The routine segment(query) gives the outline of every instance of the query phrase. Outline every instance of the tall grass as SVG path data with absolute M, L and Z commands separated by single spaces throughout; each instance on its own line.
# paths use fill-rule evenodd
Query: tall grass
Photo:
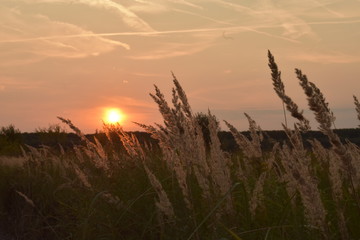
M 120 125 L 104 125 L 103 132 L 90 140 L 68 119 L 61 118 L 81 139 L 83 143 L 67 151 L 60 148 L 60 152 L 45 146 L 38 148 L 28 146 L 23 149 L 23 165 L 9 165 L 2 163 L 0 169 L 0 211 L 1 229 L 19 239 L 225 239 L 360 239 L 358 224 L 360 219 L 360 147 L 346 140 L 342 142 L 333 130 L 335 118 L 322 92 L 299 69 L 295 71 L 297 77 L 321 131 L 328 139 L 330 147 L 326 148 L 315 139 L 303 139 L 303 132 L 310 129 L 309 122 L 297 105 L 285 92 L 285 86 L 273 56 L 269 50 L 269 63 L 274 89 L 288 111 L 298 122 L 290 129 L 286 119 L 283 127 L 288 141 L 282 142 L 272 139 L 271 151 L 262 149 L 265 134 L 255 120 L 245 113 L 249 126 L 249 137 L 236 129 L 230 122 L 224 121 L 240 148 L 240 152 L 232 153 L 223 151 L 218 137 L 219 121 L 210 111 L 206 113 L 194 113 L 184 90 L 174 75 L 171 102 L 165 96 L 157 86 L 150 96 L 156 103 L 163 118 L 163 124 L 147 125 L 137 123 L 157 141 L 157 145 L 139 141 L 134 135 L 123 130 Z M 359 116 L 359 102 L 354 95 L 355 110 Z M 304 147 L 304 140 L 311 142 L 311 149 Z

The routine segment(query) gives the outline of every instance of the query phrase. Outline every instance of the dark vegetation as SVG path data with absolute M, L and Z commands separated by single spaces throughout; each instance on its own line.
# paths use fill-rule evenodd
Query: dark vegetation
M 30 133 L 26 132 L 22 133 L 15 126 L 11 125 L 6 127 L 2 127 L 0 133 L 0 155 L 13 156 L 18 156 L 22 154 L 20 146 L 24 147 L 26 145 L 38 148 L 39 147 L 44 145 L 56 149 L 61 145 L 65 150 L 70 149 L 81 143 L 81 138 L 74 133 L 68 133 L 64 131 L 54 131 L 48 130 L 38 131 Z M 288 139 L 285 132 L 281 130 L 273 130 L 269 131 L 263 131 L 264 135 L 264 140 L 262 144 L 263 149 L 270 150 L 273 143 L 273 141 L 282 142 L 288 141 Z M 220 131 L 218 134 L 221 144 L 222 150 L 233 153 L 237 152 L 239 148 L 235 141 L 231 132 L 225 131 Z M 346 139 L 360 147 L 360 128 L 352 128 L 350 129 L 337 129 L 333 131 L 340 137 L 343 143 Z M 310 148 L 311 144 L 307 141 L 310 139 L 316 139 L 326 147 L 331 147 L 327 137 L 320 131 L 308 131 L 302 134 L 303 143 L 306 148 Z M 155 139 L 151 138 L 150 134 L 146 132 L 135 131 L 130 133 L 135 135 L 141 143 L 150 143 L 154 148 L 158 148 L 158 143 Z M 87 138 L 92 141 L 95 135 L 104 144 L 107 138 L 104 133 L 99 132 L 94 134 L 86 134 Z M 241 133 L 250 138 L 250 131 L 244 131 Z M 204 131 L 204 137 L 208 136 Z M 122 145 L 120 141 L 118 145 Z

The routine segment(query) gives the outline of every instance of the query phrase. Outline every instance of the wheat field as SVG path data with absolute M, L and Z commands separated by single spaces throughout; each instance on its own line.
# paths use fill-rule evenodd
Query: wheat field
M 105 124 L 102 133 L 92 139 L 85 136 L 70 120 L 59 117 L 81 139 L 81 143 L 70 149 L 64 149 L 61 145 L 56 149 L 45 146 L 38 148 L 23 146 L 21 160 L 16 159 L 17 164 L 7 164 L 9 159 L 2 161 L 0 169 L 1 228 L 16 239 L 74 239 L 78 240 L 97 239 L 197 239 L 236 240 L 267 239 L 360 239 L 360 147 L 347 140 L 341 140 L 334 130 L 335 117 L 321 90 L 298 69 L 294 70 L 321 132 L 328 140 L 330 147 L 325 147 L 317 139 L 304 139 L 304 134 L 311 129 L 309 121 L 297 104 L 286 94 L 280 71 L 270 50 L 268 54 L 270 72 L 275 92 L 283 104 L 285 121 L 282 128 L 287 137 L 286 141 L 271 140 L 271 148 L 266 150 L 261 146 L 266 136 L 254 119 L 245 113 L 249 126 L 250 138 L 245 135 L 229 122 L 224 121 L 240 149 L 237 153 L 222 150 L 218 136 L 220 121 L 209 111 L 205 113 L 194 113 L 184 90 L 173 74 L 174 85 L 171 101 L 167 101 L 160 89 L 155 85 L 155 92 L 150 94 L 163 118 L 163 124 L 147 125 L 137 123 L 156 140 L 157 144 L 141 141 L 118 125 Z M 357 97 L 353 96 L 355 107 L 354 116 L 360 120 L 360 105 Z M 298 121 L 292 127 L 287 124 L 285 110 Z M 310 148 L 304 146 L 305 141 L 310 143 Z

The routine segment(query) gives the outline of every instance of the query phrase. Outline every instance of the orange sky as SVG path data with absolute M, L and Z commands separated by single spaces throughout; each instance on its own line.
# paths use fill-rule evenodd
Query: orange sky
M 358 126 L 352 98 L 353 93 L 360 98 L 360 44 L 360 0 L 304 0 L 300 1 L 286 0 L 242 0 L 44 0 L 1 0 L 0 8 L 0 127 L 11 123 L 21 130 L 30 132 L 39 127 L 45 127 L 58 122 L 56 116 L 67 118 L 85 132 L 90 133 L 101 128 L 104 108 L 120 108 L 127 116 L 124 124 L 125 130 L 137 129 L 132 121 L 150 124 L 161 121 L 156 105 L 148 95 L 153 89 L 153 84 L 158 85 L 165 95 L 171 97 L 172 70 L 186 91 L 193 110 L 205 112 L 209 109 L 221 120 L 226 120 L 242 130 L 248 129 L 243 112 L 253 117 L 263 129 L 280 129 L 283 120 L 281 102 L 273 91 L 267 61 L 267 48 L 272 51 L 282 72 L 287 92 L 302 108 L 306 108 L 305 98 L 294 74 L 294 68 L 300 68 L 323 92 L 337 118 L 336 123 L 337 128 Z M 307 117 L 313 119 L 311 112 L 305 111 Z M 318 127 L 313 120 L 313 128 Z

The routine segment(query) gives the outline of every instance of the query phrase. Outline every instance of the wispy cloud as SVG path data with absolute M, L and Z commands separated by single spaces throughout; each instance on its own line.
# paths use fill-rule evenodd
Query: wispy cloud
M 0 47 L 2 50 L 0 53 L 0 58 L 2 58 L 0 65 L 19 64 L 24 64 L 39 61 L 48 57 L 75 58 L 80 58 L 103 53 L 111 51 L 118 47 L 122 47 L 126 49 L 131 48 L 128 44 L 102 37 L 73 24 L 52 20 L 47 16 L 35 14 L 29 14 L 16 10 L 2 7 L 0 10 L 0 21 L 3 25 L 0 25 Z M 83 37 L 72 38 L 64 37 L 64 33 Z
M 10 90 L 11 91 L 15 91 L 23 89 L 27 90 L 30 89 L 34 89 L 39 88 L 39 86 L 43 83 L 40 81 L 34 81 L 30 82 L 25 79 L 19 79 L 11 77 L 1 76 L 0 77 L 0 87 L 2 91 L 6 91 Z
M 300 52 L 302 53 L 292 54 L 289 58 L 291 59 L 310 62 L 328 64 L 340 64 L 353 63 L 360 62 L 360 56 L 349 55 L 341 53 L 313 53 L 315 52 L 310 53 L 306 53 Z
M 192 55 L 196 53 L 200 52 L 208 48 L 214 44 L 210 42 L 203 42 L 201 43 L 188 44 L 178 43 L 173 43 L 169 44 L 169 43 L 156 50 L 147 52 L 144 52 L 138 55 L 134 55 L 129 57 L 130 59 L 139 60 L 154 60 L 170 58 L 182 56 Z
M 345 15 L 344 14 L 334 10 L 329 7 L 328 8 L 328 4 L 325 4 L 315 0 L 312 1 L 319 7 L 323 9 L 327 12 L 336 17 L 341 18 L 345 17 Z
M 152 27 L 149 24 L 127 8 L 120 4 L 120 3 L 109 0 L 75 0 L 75 2 L 77 2 L 91 6 L 100 7 L 105 8 L 105 9 L 114 11 L 120 15 L 125 23 L 137 30 L 144 31 L 153 31 Z
M 211 0 L 209 1 L 214 2 L 220 5 L 221 6 L 232 9 L 233 10 L 240 12 L 243 12 L 252 15 L 260 15 L 261 13 L 261 12 L 256 10 L 252 8 L 238 3 L 234 3 L 222 0 Z
M 150 1 L 136 0 L 134 4 L 130 5 L 128 8 L 134 12 L 143 13 L 148 13 L 157 14 L 167 12 L 176 12 L 178 13 L 196 17 L 196 18 L 201 19 L 208 20 L 209 22 L 216 23 L 224 25 L 232 25 L 232 23 L 214 18 L 215 17 L 206 16 L 203 11 L 205 8 L 199 5 L 196 5 L 187 1 L 171 0 L 167 2 L 161 2 L 157 3 L 156 1 Z M 190 9 L 186 8 L 186 7 L 190 7 Z M 185 8 L 180 7 L 185 6 Z
M 0 43 L 8 43 L 23 42 L 43 40 L 63 39 L 74 38 L 99 37 L 127 36 L 155 36 L 162 35 L 183 34 L 202 33 L 219 32 L 218 36 L 222 36 L 223 31 L 236 32 L 252 32 L 267 36 L 281 39 L 292 42 L 297 43 L 298 41 L 290 38 L 279 36 L 260 30 L 261 29 L 265 29 L 278 27 L 280 26 L 273 26 L 260 25 L 256 26 L 242 26 L 226 27 L 204 28 L 183 29 L 175 30 L 162 31 L 140 32 L 121 32 L 101 33 L 97 33 L 87 32 L 79 34 L 67 34 L 48 36 L 28 38 L 17 38 L 4 40 L 0 40 Z M 325 23 L 318 23 L 321 24 L 327 24 Z M 125 49 L 126 45 L 124 44 Z
M 165 5 L 160 3 L 156 3 L 155 1 L 151 1 L 135 0 L 133 4 L 129 6 L 128 5 L 128 9 L 134 12 L 139 13 L 148 13 L 157 14 L 162 12 L 166 12 L 170 9 Z
M 111 0 L 23 0 L 30 4 L 39 3 L 63 3 L 71 5 L 72 4 L 81 4 L 89 6 L 103 9 L 114 12 L 120 17 L 121 17 L 123 21 L 131 27 L 137 30 L 142 31 L 153 31 L 152 27 L 148 23 L 138 16 L 133 12 L 119 3 Z
M 209 20 L 211 22 L 220 24 L 225 25 L 233 25 L 233 23 L 221 20 L 216 19 L 212 17 L 210 17 L 200 14 L 189 11 L 184 10 L 175 8 L 174 8 L 171 10 L 177 12 L 182 13 L 188 15 L 194 16 L 201 19 Z
M 99 100 L 104 108 L 113 107 L 117 107 L 121 108 L 128 113 L 142 112 L 147 111 L 153 111 L 157 109 L 156 105 L 151 101 L 149 100 L 151 99 L 147 100 L 136 99 L 131 97 L 125 96 L 106 96 Z
M 137 76 L 144 77 L 148 77 L 152 78 L 157 77 L 155 78 L 162 77 L 168 77 L 168 75 L 156 73 L 139 72 L 138 72 L 133 72 L 130 74 Z
M 315 35 L 310 26 L 302 19 L 295 14 L 289 9 L 282 8 L 271 1 L 262 1 L 261 4 L 252 4 L 252 6 L 248 6 L 237 3 L 233 3 L 222 0 L 210 0 L 215 2 L 221 6 L 232 10 L 238 12 L 242 14 L 242 16 L 247 16 L 249 21 L 254 25 L 263 25 L 269 28 L 279 27 L 280 26 L 283 30 L 283 37 L 294 39 L 294 40 L 306 35 L 314 36 Z M 267 33 L 270 35 L 272 33 Z
M 169 0 L 169 1 L 174 3 L 183 5 L 198 9 L 202 10 L 203 8 L 202 6 L 198 5 L 195 4 L 185 0 Z
M 270 82 L 260 79 L 250 80 L 238 79 L 237 82 L 233 82 L 226 84 L 223 83 L 219 84 L 213 84 L 209 85 L 205 88 L 201 88 L 187 92 L 189 98 L 202 103 L 202 105 L 208 105 L 212 108 L 233 109 L 234 105 L 228 104 L 235 99 L 239 100 L 236 104 L 236 108 L 247 109 L 255 109 L 260 107 L 265 109 L 276 106 L 273 100 L 275 96 L 267 94 L 272 90 L 267 87 L 271 86 Z
M 130 43 L 112 40 L 122 36 L 145 37 L 158 37 L 166 35 L 184 35 L 189 39 L 188 44 L 184 44 L 181 39 L 176 42 L 174 36 L 164 44 L 164 39 L 158 38 L 158 43 L 155 48 L 145 50 L 141 53 L 135 50 L 129 58 L 142 60 L 161 59 L 194 54 L 202 51 L 214 45 L 216 40 L 222 38 L 224 32 L 233 35 L 243 32 L 251 32 L 255 34 L 293 43 L 300 43 L 299 39 L 303 36 L 317 37 L 311 28 L 314 25 L 359 23 L 360 19 L 337 18 L 327 21 L 306 21 L 298 16 L 302 15 L 290 9 L 285 9 L 270 2 L 259 5 L 253 3 L 248 6 L 222 0 L 210 0 L 214 4 L 218 4 L 220 8 L 224 8 L 228 11 L 240 13 L 239 17 L 233 17 L 232 21 L 222 18 L 215 18 L 207 11 L 203 11 L 206 4 L 202 1 L 151 1 L 138 0 L 125 6 L 117 2 L 109 0 L 21 0 L 30 5 L 38 3 L 58 3 L 73 4 L 80 4 L 116 13 L 129 26 L 135 31 L 103 32 L 96 32 L 88 30 L 74 23 L 55 21 L 49 16 L 26 13 L 8 8 L 2 8 L 0 18 L 0 46 L 7 49 L 12 48 L 12 54 L 8 51 L 0 53 L 3 56 L 10 54 L 16 55 L 19 62 L 27 63 L 41 60 L 48 57 L 79 58 L 110 52 L 119 47 L 130 49 Z M 146 11 L 151 14 L 160 14 L 164 12 L 176 12 L 185 15 L 182 17 L 192 16 L 196 19 L 203 19 L 209 22 L 202 27 L 181 29 L 177 26 L 170 24 L 171 30 L 154 30 L 149 24 L 136 14 Z M 327 3 L 310 0 L 306 2 L 307 8 L 317 6 L 328 11 L 332 10 Z M 244 22 L 239 22 L 242 16 L 247 16 Z M 20 53 L 25 57 L 19 57 Z M 279 34 L 279 30 L 284 31 Z M 21 2 L 17 0 L 13 2 Z

